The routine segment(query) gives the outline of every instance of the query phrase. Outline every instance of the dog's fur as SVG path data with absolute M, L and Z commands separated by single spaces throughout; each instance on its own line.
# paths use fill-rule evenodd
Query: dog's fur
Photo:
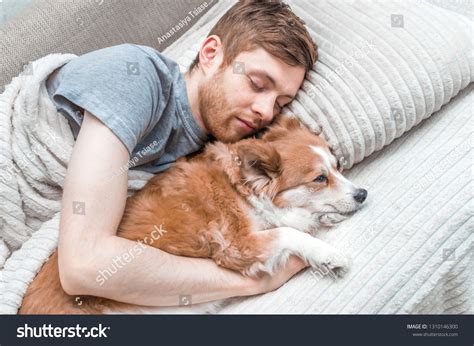
M 264 272 L 271 274 L 287 261 L 290 254 L 298 255 L 313 267 L 326 266 L 341 276 L 348 268 L 348 259 L 332 246 L 308 234 L 322 227 L 327 227 L 344 219 L 359 208 L 365 197 L 356 202 L 354 195 L 363 190 L 357 188 L 340 174 L 337 163 L 326 142 L 303 126 L 295 119 L 281 116 L 260 139 L 250 138 L 231 144 L 217 142 L 208 144 L 203 152 L 192 159 L 181 161 L 167 171 L 152 178 L 145 187 L 127 200 L 125 212 L 118 231 L 119 236 L 135 241 L 142 241 L 159 229 L 159 236 L 150 245 L 175 255 L 213 259 L 219 265 L 253 277 Z M 29 287 L 20 310 L 22 314 L 50 313 L 63 314 L 138 312 L 150 312 L 149 308 L 135 306 L 97 297 L 83 297 L 80 307 L 73 297 L 66 294 L 60 285 L 57 251 L 46 263 Z M 152 312 L 162 312 L 167 309 L 153 308 Z M 316 178 L 323 174 L 327 177 L 327 181 Z

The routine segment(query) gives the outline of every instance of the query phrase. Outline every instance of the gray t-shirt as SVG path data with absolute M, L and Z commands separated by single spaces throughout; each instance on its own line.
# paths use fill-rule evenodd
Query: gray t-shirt
M 123 44 L 90 52 L 74 59 L 63 66 L 49 78 L 47 85 L 48 92 L 59 112 L 68 119 L 76 139 L 83 119 L 83 109 L 87 110 L 108 127 L 125 145 L 130 155 L 129 167 L 134 168 L 140 165 L 139 169 L 154 173 L 160 172 L 170 167 L 176 159 L 199 150 L 205 143 L 208 138 L 192 115 L 187 95 L 184 77 L 176 63 L 151 47 L 132 44 Z

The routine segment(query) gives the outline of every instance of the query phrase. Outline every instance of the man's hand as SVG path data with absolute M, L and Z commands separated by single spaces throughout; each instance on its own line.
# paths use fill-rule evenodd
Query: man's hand
M 290 257 L 286 265 L 281 268 L 272 276 L 266 274 L 258 278 L 254 278 L 250 279 L 251 283 L 250 285 L 254 287 L 254 292 L 258 294 L 272 291 L 278 288 L 288 281 L 292 277 L 303 269 L 309 266 L 304 261 L 296 256 L 290 256 Z

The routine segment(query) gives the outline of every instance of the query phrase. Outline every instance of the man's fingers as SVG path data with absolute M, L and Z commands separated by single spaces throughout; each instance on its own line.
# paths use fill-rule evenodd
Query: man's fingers
M 305 262 L 305 261 L 300 258 L 296 256 L 291 256 L 287 264 L 287 267 L 290 272 L 297 273 L 309 265 Z
M 296 274 L 308 266 L 308 264 L 303 260 L 296 256 L 290 256 L 287 263 L 283 266 L 278 269 L 273 275 L 263 274 L 257 278 L 252 278 L 253 282 L 257 284 L 258 289 L 258 293 L 262 293 L 272 291 L 278 288 L 290 279 Z

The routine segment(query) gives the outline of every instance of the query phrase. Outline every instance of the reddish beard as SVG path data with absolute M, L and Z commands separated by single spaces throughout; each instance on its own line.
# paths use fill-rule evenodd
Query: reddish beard
M 198 90 L 199 106 L 199 111 L 204 124 L 209 133 L 217 139 L 223 142 L 234 142 L 240 140 L 246 135 L 236 124 L 236 117 L 242 114 L 232 109 L 224 93 L 223 87 L 224 89 L 223 77 L 224 71 L 220 71 L 210 79 L 202 83 Z

